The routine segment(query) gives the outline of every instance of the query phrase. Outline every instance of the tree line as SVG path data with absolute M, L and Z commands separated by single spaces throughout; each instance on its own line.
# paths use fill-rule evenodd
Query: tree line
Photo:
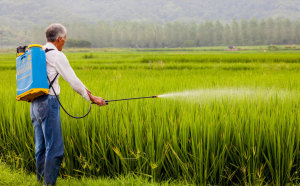
M 199 23 L 193 22 L 188 23 L 182 22 L 170 22 L 165 24 L 136 22 L 99 22 L 96 24 L 91 25 L 81 24 L 73 24 L 68 26 L 71 31 L 68 36 L 74 39 L 83 39 L 92 42 L 92 47 L 122 47 L 143 48 L 186 47 L 212 46 L 229 45 L 263 45 L 286 44 L 300 44 L 300 21 L 292 21 L 288 19 L 283 19 L 279 18 L 275 19 L 270 18 L 258 20 L 255 19 L 238 21 L 234 19 L 229 23 L 223 23 L 219 21 L 207 21 Z
M 68 35 L 67 46 L 72 47 L 126 47 L 137 48 L 192 47 L 208 46 L 255 45 L 300 44 L 300 21 L 278 18 L 268 18 L 259 20 L 255 19 L 238 21 L 234 19 L 230 22 L 224 23 L 220 21 L 190 22 L 181 22 L 177 21 L 164 23 L 121 21 L 110 22 L 106 21 L 101 21 L 94 24 L 80 23 L 65 24 L 68 30 Z M 40 28 L 36 27 L 35 29 L 20 32 L 22 35 L 11 37 L 11 39 L 20 39 L 9 43 L 16 43 L 28 42 L 23 44 L 38 43 L 45 43 L 44 27 Z M 1 40 L 2 42 L 9 39 L 6 38 Z M 14 33 L 10 31 L 5 34 Z

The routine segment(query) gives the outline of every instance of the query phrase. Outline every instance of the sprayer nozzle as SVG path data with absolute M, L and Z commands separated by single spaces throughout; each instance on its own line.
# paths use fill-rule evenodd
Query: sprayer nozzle
M 152 96 L 152 98 L 158 98 L 158 96 Z

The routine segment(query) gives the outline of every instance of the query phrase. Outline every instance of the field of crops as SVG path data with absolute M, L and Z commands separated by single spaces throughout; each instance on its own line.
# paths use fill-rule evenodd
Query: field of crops
M 65 51 L 67 56 L 77 75 L 93 93 L 108 100 L 131 97 L 165 95 L 159 98 L 110 103 L 107 107 L 93 107 L 89 116 L 80 120 L 72 119 L 61 111 L 65 151 L 65 156 L 61 170 L 61 176 L 103 176 L 112 177 L 131 173 L 158 181 L 165 180 L 181 180 L 189 183 L 226 185 L 233 184 L 272 184 L 283 185 L 289 183 L 300 184 L 300 52 L 279 51 L 273 52 L 248 51 L 238 52 L 183 50 L 166 50 L 160 51 L 124 49 L 105 49 L 89 50 L 82 49 Z M 3 51 L 0 55 L 0 155 L 2 160 L 15 167 L 23 167 L 30 171 L 35 172 L 33 127 L 30 118 L 30 104 L 16 101 L 15 53 Z M 89 104 L 72 90 L 73 89 L 60 77 L 61 93 L 60 98 L 63 105 L 74 115 L 82 115 L 88 110 Z

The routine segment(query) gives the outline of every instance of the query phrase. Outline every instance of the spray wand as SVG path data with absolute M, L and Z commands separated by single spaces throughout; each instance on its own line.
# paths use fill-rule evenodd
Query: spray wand
M 139 99 L 154 98 L 158 98 L 158 96 L 149 96 L 147 97 L 143 97 L 129 98 L 123 99 L 109 100 L 105 100 L 106 104 L 108 104 L 110 102 L 122 101 L 129 100 Z

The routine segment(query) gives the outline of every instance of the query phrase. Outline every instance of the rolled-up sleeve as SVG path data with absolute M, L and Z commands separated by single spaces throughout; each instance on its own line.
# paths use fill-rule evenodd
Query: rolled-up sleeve
M 65 81 L 66 81 L 71 85 L 72 89 L 82 96 L 82 97 L 88 101 L 90 101 L 90 99 L 86 91 L 86 87 L 84 85 L 79 79 L 76 75 L 74 71 L 70 65 L 68 60 L 66 56 L 61 52 L 60 53 L 60 54 L 56 56 L 55 64 L 57 72 L 62 76 Z

